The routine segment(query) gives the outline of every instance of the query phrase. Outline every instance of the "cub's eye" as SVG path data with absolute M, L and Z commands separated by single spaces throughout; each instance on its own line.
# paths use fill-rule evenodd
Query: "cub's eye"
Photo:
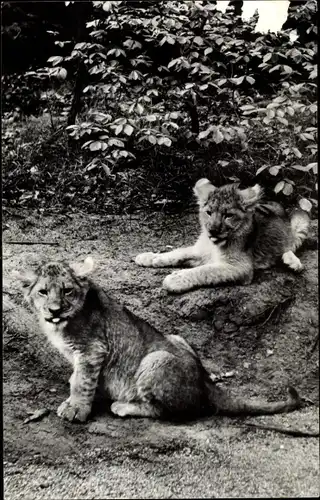
M 64 290 L 64 294 L 66 295 L 70 295 L 72 294 L 74 289 L 72 288 L 65 288 Z
M 207 211 L 206 209 L 206 214 L 210 217 L 212 214 L 212 212 L 209 208 Z
M 38 291 L 39 294 L 45 296 L 48 294 L 47 290 L 43 289 L 42 289 Z

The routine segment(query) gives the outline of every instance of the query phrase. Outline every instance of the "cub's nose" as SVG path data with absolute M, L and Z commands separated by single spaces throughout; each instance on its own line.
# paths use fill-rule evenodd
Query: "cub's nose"
M 220 234 L 221 230 L 221 226 L 220 224 L 218 228 L 216 225 L 213 229 L 212 227 L 209 232 L 211 237 L 218 237 Z
M 60 306 L 58 305 L 56 306 L 52 306 L 48 308 L 49 312 L 54 316 L 59 316 L 62 310 Z

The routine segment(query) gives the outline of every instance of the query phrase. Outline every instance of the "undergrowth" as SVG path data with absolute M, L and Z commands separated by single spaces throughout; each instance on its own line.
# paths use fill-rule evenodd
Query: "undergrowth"
M 288 206 L 297 205 L 297 190 L 289 196 L 273 192 L 276 182 L 275 178 L 265 170 L 256 178 L 257 169 L 263 165 L 271 167 L 279 163 L 281 137 L 277 134 L 266 141 L 263 128 L 256 127 L 254 141 L 250 142 L 246 152 L 237 144 L 230 146 L 215 144 L 208 147 L 201 147 L 196 144 L 178 144 L 169 149 L 165 147 L 152 148 L 148 151 L 143 151 L 134 161 L 123 163 L 113 175 L 106 175 L 103 169 L 88 170 L 87 166 L 90 162 L 90 153 L 84 151 L 68 137 L 63 120 L 45 113 L 37 117 L 26 117 L 22 119 L 16 116 L 3 119 L 2 142 L 3 200 L 5 206 L 55 210 L 80 209 L 86 212 L 115 213 L 147 209 L 159 211 L 173 211 L 193 207 L 192 186 L 201 177 L 207 177 L 218 186 L 230 182 L 239 182 L 244 186 L 259 182 L 263 185 L 268 197 L 282 202 Z M 309 172 L 295 171 L 295 181 L 301 187 L 299 195 L 317 197 L 314 191 L 314 176 Z M 283 140 L 288 141 L 288 131 L 283 129 Z

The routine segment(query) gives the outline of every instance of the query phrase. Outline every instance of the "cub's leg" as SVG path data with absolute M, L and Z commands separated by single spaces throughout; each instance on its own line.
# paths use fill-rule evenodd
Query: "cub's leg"
M 87 360 L 83 355 L 76 358 L 74 366 L 74 371 L 69 381 L 70 385 L 70 397 L 60 405 L 57 411 L 58 416 L 66 420 L 71 421 L 78 420 L 76 421 L 85 422 L 90 413 L 97 386 L 98 380 L 104 357 L 100 354 Z
M 139 254 L 135 259 L 135 263 L 141 266 L 148 267 L 175 267 L 180 264 L 184 264 L 189 261 L 190 265 L 194 259 L 195 261 L 193 265 L 196 265 L 196 261 L 198 254 L 193 245 L 189 247 L 184 247 L 176 249 L 175 250 L 163 253 L 158 253 L 148 252 Z
M 239 262 L 237 265 L 227 263 L 215 264 L 207 264 L 190 269 L 176 271 L 166 277 L 163 282 L 163 287 L 170 292 L 179 293 L 203 286 L 213 285 L 217 285 L 230 282 L 240 282 L 243 284 L 250 284 L 253 276 L 253 269 L 252 264 L 248 261 Z
M 302 244 L 307 238 L 310 224 L 310 219 L 307 213 L 301 210 L 297 210 L 292 216 L 290 221 L 291 237 L 292 240 L 287 251 L 283 253 L 282 257 L 282 261 L 292 270 L 297 272 L 302 270 L 303 266 L 300 260 L 294 253 Z
M 182 414 L 186 416 L 198 409 L 200 413 L 201 399 L 200 383 L 198 381 L 197 365 L 194 361 L 193 356 L 189 356 L 186 351 L 184 356 L 179 357 L 167 351 L 160 350 L 148 354 L 142 361 L 135 376 L 135 384 L 137 391 L 137 395 L 133 401 L 125 400 L 126 396 L 122 394 L 122 400 L 114 402 L 111 407 L 111 411 L 115 414 L 122 417 L 130 416 L 143 417 L 159 418 L 164 416 Z

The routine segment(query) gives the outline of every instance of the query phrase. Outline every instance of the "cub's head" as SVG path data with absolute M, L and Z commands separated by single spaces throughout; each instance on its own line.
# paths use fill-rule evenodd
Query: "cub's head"
M 200 221 L 202 228 L 205 229 L 209 237 L 214 243 L 223 245 L 229 241 L 233 240 L 246 233 L 251 226 L 252 222 L 252 213 L 262 194 L 262 188 L 257 184 L 252 187 L 246 189 L 240 190 L 237 184 L 229 184 L 218 188 L 212 185 L 208 179 L 201 179 L 195 184 L 194 191 L 198 201 Z
M 37 311 L 41 318 L 47 322 L 57 324 L 74 316 L 83 306 L 89 286 L 89 284 L 86 278 L 93 269 L 94 263 L 92 257 L 87 257 L 83 263 L 74 263 L 69 265 L 61 262 L 50 262 L 40 267 L 35 271 L 29 271 L 23 274 L 15 273 L 20 279 L 23 285 L 25 296 L 30 305 Z

